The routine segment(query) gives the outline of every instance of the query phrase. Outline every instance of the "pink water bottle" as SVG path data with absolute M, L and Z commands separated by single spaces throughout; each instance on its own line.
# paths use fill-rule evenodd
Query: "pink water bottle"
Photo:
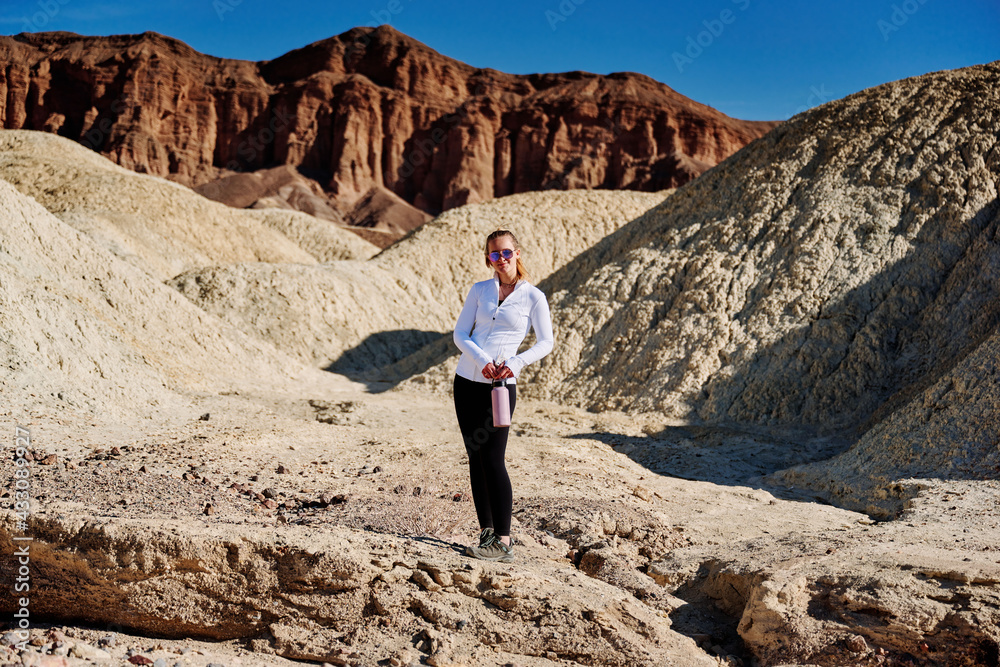
M 491 393 L 493 422 L 494 427 L 509 427 L 511 424 L 511 419 L 509 397 L 509 391 L 506 385 L 506 379 L 503 380 L 493 382 L 493 388 Z

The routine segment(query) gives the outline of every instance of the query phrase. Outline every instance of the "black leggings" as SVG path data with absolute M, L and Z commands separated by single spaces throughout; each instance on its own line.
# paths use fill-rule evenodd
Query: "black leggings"
M 510 535 L 512 508 L 512 489 L 504 459 L 509 427 L 494 427 L 492 416 L 491 383 L 475 382 L 456 375 L 454 380 L 453 391 L 456 413 L 469 459 L 470 479 L 480 530 L 491 526 L 499 537 Z M 516 384 L 507 384 L 511 414 L 513 415 L 516 401 Z

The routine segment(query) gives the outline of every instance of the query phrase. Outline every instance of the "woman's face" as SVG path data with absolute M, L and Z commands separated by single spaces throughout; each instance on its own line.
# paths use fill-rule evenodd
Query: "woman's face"
M 502 236 L 488 242 L 488 246 L 487 260 L 490 264 L 498 273 L 509 275 L 516 272 L 516 262 L 520 252 L 515 247 L 513 240 L 510 236 Z M 495 262 L 489 258 L 489 253 L 496 252 L 502 253 L 506 249 L 513 251 L 513 256 L 508 259 L 501 255 Z

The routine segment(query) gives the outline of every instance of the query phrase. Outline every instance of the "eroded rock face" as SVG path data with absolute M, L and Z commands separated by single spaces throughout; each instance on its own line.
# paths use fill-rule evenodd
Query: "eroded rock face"
M 154 33 L 88 38 L 69 33 L 28 33 L 0 38 L 0 111 L 3 127 L 46 130 L 82 142 L 127 168 L 168 177 L 194 187 L 231 173 L 291 164 L 313 175 L 344 214 L 372 188 L 385 188 L 422 210 L 431 213 L 508 194 L 541 189 L 622 188 L 652 191 L 681 185 L 774 127 L 776 123 L 739 121 L 692 101 L 650 78 L 631 73 L 600 76 L 580 72 L 521 76 L 474 68 L 446 57 L 385 25 L 377 29 L 358 28 L 261 63 L 220 59 L 196 52 L 182 42 Z M 242 186 L 231 193 L 235 202 L 247 194 Z M 215 194 L 227 202 L 225 188 L 218 187 Z
M 796 535 L 794 539 L 764 537 L 732 545 L 739 556 L 720 559 L 709 556 L 704 548 L 681 549 L 649 567 L 650 576 L 693 605 L 710 604 L 731 617 L 748 650 L 764 665 L 799 664 L 830 665 L 996 665 L 999 636 L 998 613 L 1000 571 L 991 537 L 974 533 L 973 526 L 992 513 L 979 508 L 995 506 L 996 484 L 966 483 L 926 487 L 899 521 L 874 525 L 851 537 L 835 532 Z M 956 543 L 969 550 L 964 557 L 950 552 Z M 689 559 L 700 560 L 700 568 L 693 568 Z
M 867 431 L 850 449 L 827 461 L 799 465 L 775 474 L 771 479 L 776 483 L 810 487 L 822 491 L 839 504 L 883 518 L 895 517 L 923 483 L 911 480 L 941 479 L 958 480 L 993 480 L 1000 476 L 1000 425 L 995 417 L 998 407 L 998 378 L 1000 374 L 1000 340 L 996 331 L 971 352 L 933 382 Z
M 855 433 L 897 392 L 912 390 L 961 358 L 998 322 L 1000 256 L 994 250 L 998 218 L 1000 103 L 988 92 L 1000 85 L 1000 62 L 958 70 L 934 73 L 873 88 L 797 116 L 684 188 L 649 213 L 619 230 L 542 284 L 550 293 L 560 345 L 538 365 L 525 369 L 528 381 L 546 386 L 550 396 L 599 409 L 651 410 L 704 421 L 807 426 L 833 433 Z
M 114 522 L 49 519 L 32 523 L 33 613 L 46 618 L 116 624 L 157 635 L 223 639 L 238 637 L 253 638 L 253 650 L 294 659 L 368 665 L 394 655 L 424 656 L 429 664 L 494 664 L 497 652 L 514 656 L 559 658 L 603 665 L 653 665 L 680 658 L 688 665 L 717 665 L 717 661 L 698 649 L 692 640 L 670 630 L 669 619 L 622 590 L 559 563 L 542 559 L 514 572 L 508 565 L 472 561 L 455 550 L 444 550 L 400 537 L 372 536 L 356 530 L 336 529 L 320 533 L 295 525 L 276 530 L 243 526 L 238 535 L 216 529 L 194 530 L 179 522 L 121 520 Z M 0 542 L 12 550 L 13 520 L 7 514 L 0 528 Z M 13 612 L 13 599 L 5 599 L 0 609 Z

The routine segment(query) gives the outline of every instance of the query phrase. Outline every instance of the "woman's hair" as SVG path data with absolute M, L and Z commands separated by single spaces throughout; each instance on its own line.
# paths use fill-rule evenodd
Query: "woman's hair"
M 516 250 L 522 250 L 517 239 L 511 231 L 502 229 L 497 229 L 488 236 L 485 243 L 486 263 L 487 267 L 493 267 L 488 256 L 490 251 L 489 246 L 489 242 L 505 236 L 510 236 Z M 524 280 L 528 279 L 529 275 L 519 255 L 516 262 L 516 272 L 518 280 Z

